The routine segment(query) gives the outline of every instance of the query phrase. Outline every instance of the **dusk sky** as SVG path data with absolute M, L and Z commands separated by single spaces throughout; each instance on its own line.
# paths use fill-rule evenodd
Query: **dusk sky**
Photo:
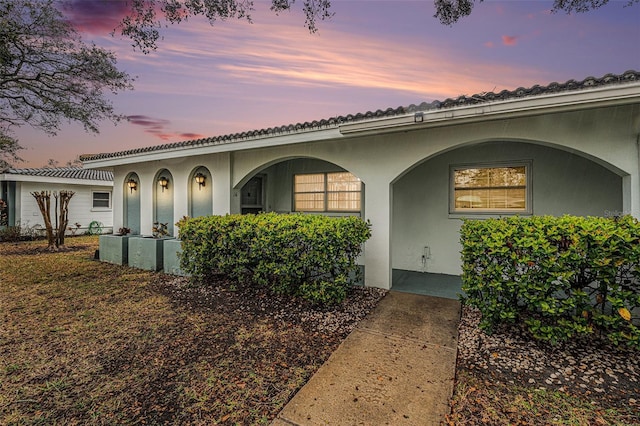
M 68 15 L 82 31 L 84 41 L 92 41 L 117 53 L 119 68 L 136 77 L 135 90 L 112 97 L 116 111 L 131 118 L 117 125 L 104 121 L 98 135 L 85 133 L 80 125 L 66 125 L 54 138 L 25 126 L 15 132 L 24 149 L 17 167 L 42 167 L 51 157 L 62 165 L 82 154 L 109 152 L 290 124 L 487 92 L 551 83 L 640 69 L 640 4 L 625 8 L 626 0 L 612 0 L 609 6 L 584 14 L 549 13 L 552 1 L 486 1 L 477 5 L 471 16 L 448 28 L 435 19 L 432 0 L 397 1 L 343 0 L 332 1 L 333 19 L 319 23 L 319 33 L 308 34 L 299 2 L 290 13 L 274 15 L 267 0 L 256 0 L 252 24 L 242 21 L 217 21 L 213 27 L 199 18 L 165 29 L 157 51 L 147 55 L 133 49 L 128 39 L 108 35 L 122 17 L 122 3 L 112 1 L 73 0 L 81 5 Z

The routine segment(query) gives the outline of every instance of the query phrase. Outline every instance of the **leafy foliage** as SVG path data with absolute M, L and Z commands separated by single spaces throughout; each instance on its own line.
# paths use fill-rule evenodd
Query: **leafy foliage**
M 251 13 L 253 9 L 253 1 L 249 0 L 130 0 L 131 11 L 123 20 L 118 29 L 122 35 L 130 38 L 133 42 L 133 46 L 147 53 L 157 48 L 157 42 L 160 38 L 160 32 L 161 24 L 157 14 L 162 15 L 167 23 L 176 24 L 185 21 L 190 17 L 204 16 L 212 26 L 217 20 L 236 19 L 245 19 L 251 22 Z M 330 0 L 303 0 L 303 12 L 305 16 L 305 25 L 312 33 L 317 31 L 316 21 L 327 19 L 331 17 L 330 6 Z M 290 10 L 296 0 L 272 0 L 271 10 L 277 13 Z
M 546 217 L 488 219 L 483 221 L 466 220 L 461 230 L 463 269 L 463 288 L 466 302 L 482 311 L 483 319 L 480 327 L 489 330 L 499 323 L 523 321 L 535 338 L 554 343 L 582 335 L 604 334 L 615 344 L 625 343 L 640 349 L 640 327 L 638 323 L 640 308 L 640 223 L 632 217 L 612 218 Z
M 63 120 L 81 123 L 87 131 L 98 132 L 98 123 L 105 118 L 117 122 L 123 117 L 114 113 L 112 103 L 105 98 L 104 91 L 115 93 L 132 88 L 130 75 L 116 69 L 116 58 L 112 52 L 84 43 L 77 32 L 56 7 L 53 0 L 0 0 L 0 154 L 5 163 L 17 159 L 18 141 L 10 135 L 11 127 L 28 124 L 51 135 L 55 135 Z
M 8 206 L 7 204 L 4 200 L 0 199 L 0 226 L 7 226 L 8 224 Z
M 214 216 L 184 219 L 178 223 L 182 245 L 181 269 L 197 280 L 204 281 L 208 276 L 219 273 L 225 274 L 236 280 L 249 281 L 270 288 L 274 293 L 296 295 L 321 304 L 329 304 L 341 301 L 346 297 L 348 288 L 358 271 L 356 260 L 362 249 L 362 245 L 370 236 L 369 224 L 356 217 L 332 218 L 313 215 L 281 215 L 269 214 Z
M 436 11 L 434 17 L 438 18 L 442 24 L 449 25 L 456 23 L 459 19 L 470 15 L 476 2 L 480 3 L 484 0 L 434 0 Z M 564 11 L 568 14 L 573 13 L 582 13 L 591 11 L 599 8 L 609 3 L 609 0 L 554 0 L 551 11 L 554 12 Z M 625 5 L 629 6 L 640 2 L 640 0 L 627 0 Z

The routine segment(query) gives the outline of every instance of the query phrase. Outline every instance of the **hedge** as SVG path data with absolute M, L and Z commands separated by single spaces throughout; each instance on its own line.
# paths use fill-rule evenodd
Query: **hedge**
M 181 269 L 192 276 L 195 281 L 205 282 L 212 274 L 224 274 L 235 280 L 249 282 L 267 287 L 276 293 L 299 296 L 317 303 L 328 304 L 342 301 L 346 296 L 348 287 L 359 278 L 359 269 L 355 262 L 361 252 L 363 243 L 370 237 L 370 225 L 357 217 L 346 217 L 336 218 L 314 215 L 265 213 L 256 215 L 207 216 L 179 221 L 179 237 L 182 241 Z
M 640 222 L 629 216 L 614 218 L 536 216 L 525 218 L 515 217 L 481 220 L 464 220 L 461 230 L 464 302 L 479 308 L 482 313 L 481 327 L 490 332 L 497 324 L 518 322 L 524 324 L 534 337 L 554 343 L 581 336 L 604 335 L 615 344 L 624 343 L 640 349 Z

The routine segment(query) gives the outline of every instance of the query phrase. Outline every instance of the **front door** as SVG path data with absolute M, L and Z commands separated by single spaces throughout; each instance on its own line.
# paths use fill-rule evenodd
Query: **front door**
M 263 192 L 264 176 L 255 176 L 248 181 L 243 187 L 241 191 L 241 214 L 256 214 L 264 211 L 264 196 Z

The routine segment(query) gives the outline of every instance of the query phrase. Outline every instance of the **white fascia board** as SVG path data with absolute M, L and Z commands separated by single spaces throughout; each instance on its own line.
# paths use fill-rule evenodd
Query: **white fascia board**
M 90 186 L 106 186 L 113 187 L 113 181 L 92 180 L 76 179 L 52 177 L 11 174 L 3 173 L 5 174 L 0 174 L 0 181 L 30 182 L 34 183 L 51 184 L 73 185 Z
M 551 94 L 501 101 L 488 101 L 475 105 L 423 111 L 423 121 L 415 123 L 415 113 L 392 117 L 375 119 L 356 123 L 349 123 L 340 125 L 340 132 L 344 135 L 361 135 L 375 133 L 383 133 L 396 131 L 417 130 L 425 128 L 460 124 L 481 121 L 537 115 L 544 113 L 559 112 L 599 107 L 614 106 L 640 102 L 640 83 L 633 83 L 579 91 Z
M 144 162 L 157 161 L 217 153 L 239 151 L 311 142 L 341 138 L 345 138 L 336 127 L 317 130 L 308 130 L 287 135 L 267 135 L 242 141 L 214 143 L 206 145 L 187 147 L 177 147 L 151 152 L 147 152 L 89 161 L 83 161 L 83 167 L 90 169 L 108 169 L 117 166 Z

